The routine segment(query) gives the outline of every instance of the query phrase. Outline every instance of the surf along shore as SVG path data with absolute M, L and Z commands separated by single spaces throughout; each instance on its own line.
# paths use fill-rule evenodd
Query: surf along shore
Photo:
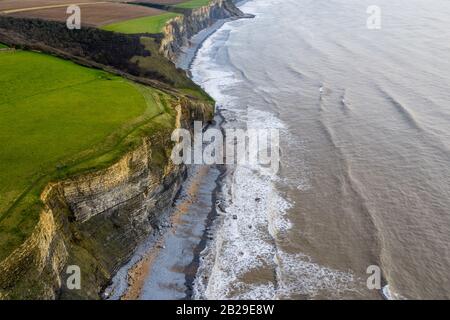
M 174 208 L 167 215 L 159 236 L 148 240 L 152 245 L 147 244 L 138 249 L 133 259 L 126 265 L 122 269 L 113 280 L 111 285 L 105 292 L 105 298 L 132 300 L 137 299 L 191 299 L 193 295 L 193 286 L 199 265 L 202 251 L 206 248 L 208 242 L 214 238 L 214 226 L 216 219 L 222 215 L 225 210 L 222 192 L 222 187 L 225 177 L 230 175 L 230 169 L 225 165 L 190 165 L 188 169 L 188 177 L 174 203 Z M 238 18 L 253 18 L 252 15 L 242 14 L 241 16 L 217 20 L 210 26 L 201 30 L 190 38 L 188 43 L 181 47 L 175 59 L 176 65 L 190 74 L 190 68 L 197 52 L 205 40 L 225 23 Z M 213 122 L 203 129 L 211 128 L 220 130 L 224 133 L 222 126 L 224 120 L 219 108 L 216 112 Z

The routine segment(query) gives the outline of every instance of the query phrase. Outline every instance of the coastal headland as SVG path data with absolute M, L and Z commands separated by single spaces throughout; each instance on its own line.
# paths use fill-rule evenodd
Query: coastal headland
M 231 0 L 155 1 L 80 1 L 81 14 L 81 29 L 71 30 L 66 27 L 67 7 L 73 1 L 59 0 L 6 1 L 0 3 L 0 80 L 8 84 L 2 91 L 0 101 L 1 109 L 0 224 L 0 299 L 99 299 L 115 273 L 128 261 L 137 247 L 152 234 L 157 233 L 165 212 L 169 209 L 186 176 L 186 166 L 173 164 L 169 159 L 173 143 L 170 139 L 171 132 L 178 127 L 192 130 L 193 121 L 211 122 L 214 114 L 214 101 L 172 62 L 193 35 L 222 19 L 243 17 Z M 67 287 L 68 266 L 79 266 L 83 285 L 77 291 Z

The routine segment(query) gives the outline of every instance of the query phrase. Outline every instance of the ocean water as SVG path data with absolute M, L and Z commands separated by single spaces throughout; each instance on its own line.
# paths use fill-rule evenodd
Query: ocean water
M 277 174 L 266 176 L 261 165 L 237 165 L 229 168 L 230 173 L 223 184 L 227 210 L 216 223 L 214 239 L 203 253 L 194 288 L 194 298 L 221 299 L 285 299 L 406 298 L 410 299 L 450 298 L 450 2 L 445 0 L 378 0 L 377 4 L 381 10 L 381 29 L 367 29 L 368 7 L 374 3 L 364 0 L 250 0 L 239 6 L 243 12 L 255 14 L 255 18 L 228 22 L 203 43 L 191 67 L 192 78 L 215 98 L 227 128 L 275 128 L 281 131 L 281 169 Z M 381 288 L 369 289 L 366 284 L 368 266 L 378 266 L 381 271 Z

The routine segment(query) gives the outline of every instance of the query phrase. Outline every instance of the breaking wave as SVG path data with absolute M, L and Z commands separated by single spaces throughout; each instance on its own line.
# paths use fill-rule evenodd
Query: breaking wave
M 268 174 L 267 168 L 259 165 L 235 165 L 228 168 L 229 173 L 225 179 L 222 192 L 222 205 L 217 208 L 220 214 L 213 228 L 214 238 L 202 254 L 199 269 L 194 284 L 194 299 L 282 299 L 297 295 L 314 296 L 322 290 L 327 290 L 337 293 L 347 290 L 353 290 L 354 275 L 350 272 L 344 272 L 321 266 L 305 255 L 284 252 L 279 243 L 293 226 L 287 215 L 293 204 L 277 188 L 277 183 L 282 182 L 277 174 Z M 245 74 L 230 66 L 226 45 L 229 35 L 238 27 L 232 22 L 225 25 L 204 42 L 192 65 L 191 71 L 194 81 L 200 85 L 216 100 L 218 108 L 225 120 L 223 128 L 256 128 L 279 129 L 282 140 L 291 144 L 286 126 L 274 113 L 248 105 L 241 105 L 239 97 L 233 94 L 233 90 L 243 82 L 249 81 Z M 244 11 L 253 13 L 261 2 L 248 2 L 245 6 Z M 308 182 L 299 178 L 296 182 L 299 188 L 308 189 Z

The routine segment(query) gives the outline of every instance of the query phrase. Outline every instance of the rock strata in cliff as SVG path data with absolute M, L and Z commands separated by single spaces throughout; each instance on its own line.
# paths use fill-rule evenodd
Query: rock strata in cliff
M 165 27 L 163 39 L 116 35 L 92 29 L 83 30 L 90 35 L 82 42 L 83 34 L 79 32 L 76 39 L 65 31 L 52 38 L 45 37 L 47 31 L 62 27 L 59 23 L 0 18 L 0 38 L 9 43 L 54 54 L 85 65 L 113 71 L 125 77 L 169 91 L 178 98 L 178 105 L 174 107 L 174 126 L 166 131 L 161 131 L 157 136 L 143 137 L 140 146 L 124 155 L 114 164 L 104 170 L 84 174 L 62 181 L 50 183 L 40 195 L 45 208 L 40 212 L 39 221 L 31 235 L 5 259 L 0 262 L 0 299 L 45 299 L 100 298 L 99 294 L 119 268 L 128 260 L 139 243 L 158 229 L 159 221 L 172 202 L 185 178 L 186 166 L 175 166 L 168 160 L 171 149 L 170 132 L 176 127 L 190 128 L 194 120 L 209 122 L 213 115 L 213 102 L 180 97 L 171 87 L 198 88 L 180 72 L 164 73 L 173 69 L 171 65 L 156 72 L 145 67 L 145 63 L 136 63 L 134 58 L 144 59 L 159 59 L 152 46 L 159 45 L 161 54 L 173 61 L 192 36 L 220 20 L 247 17 L 229 0 L 212 0 L 208 6 L 186 11 L 184 16 L 172 19 Z M 68 276 L 66 270 L 68 265 L 79 265 L 82 273 L 82 290 L 69 290 L 65 285 Z M 94 46 L 95 38 L 106 38 L 100 45 L 115 43 L 115 51 L 111 52 L 107 46 Z M 110 42 L 108 37 L 115 37 L 121 41 Z M 108 57 L 108 61 L 102 61 L 103 57 Z
M 30 237 L 10 255 L 0 263 L 0 299 L 66 299 L 81 298 L 98 299 L 100 293 L 121 265 L 129 259 L 137 245 L 158 228 L 159 221 L 173 201 L 186 175 L 186 167 L 175 165 L 169 160 L 171 149 L 170 133 L 174 128 L 181 127 L 192 130 L 193 120 L 208 122 L 212 119 L 213 109 L 211 103 L 181 98 L 174 108 L 173 127 L 150 137 L 143 137 L 140 146 L 124 155 L 119 161 L 104 170 L 84 174 L 62 181 L 49 184 L 40 196 L 44 206 L 39 221 Z M 68 265 L 78 265 L 81 271 L 82 286 L 81 290 L 69 290 L 65 284 L 68 276 L 66 270 Z
M 188 45 L 190 38 L 202 30 L 209 27 L 219 20 L 228 19 L 233 19 L 253 17 L 252 15 L 248 15 L 239 10 L 231 0 L 212 0 L 209 5 L 186 11 L 183 16 L 175 17 L 166 24 L 163 31 L 164 37 L 161 41 L 161 45 L 160 50 L 162 54 L 172 61 L 175 61 L 176 57 L 181 51 L 183 46 Z

